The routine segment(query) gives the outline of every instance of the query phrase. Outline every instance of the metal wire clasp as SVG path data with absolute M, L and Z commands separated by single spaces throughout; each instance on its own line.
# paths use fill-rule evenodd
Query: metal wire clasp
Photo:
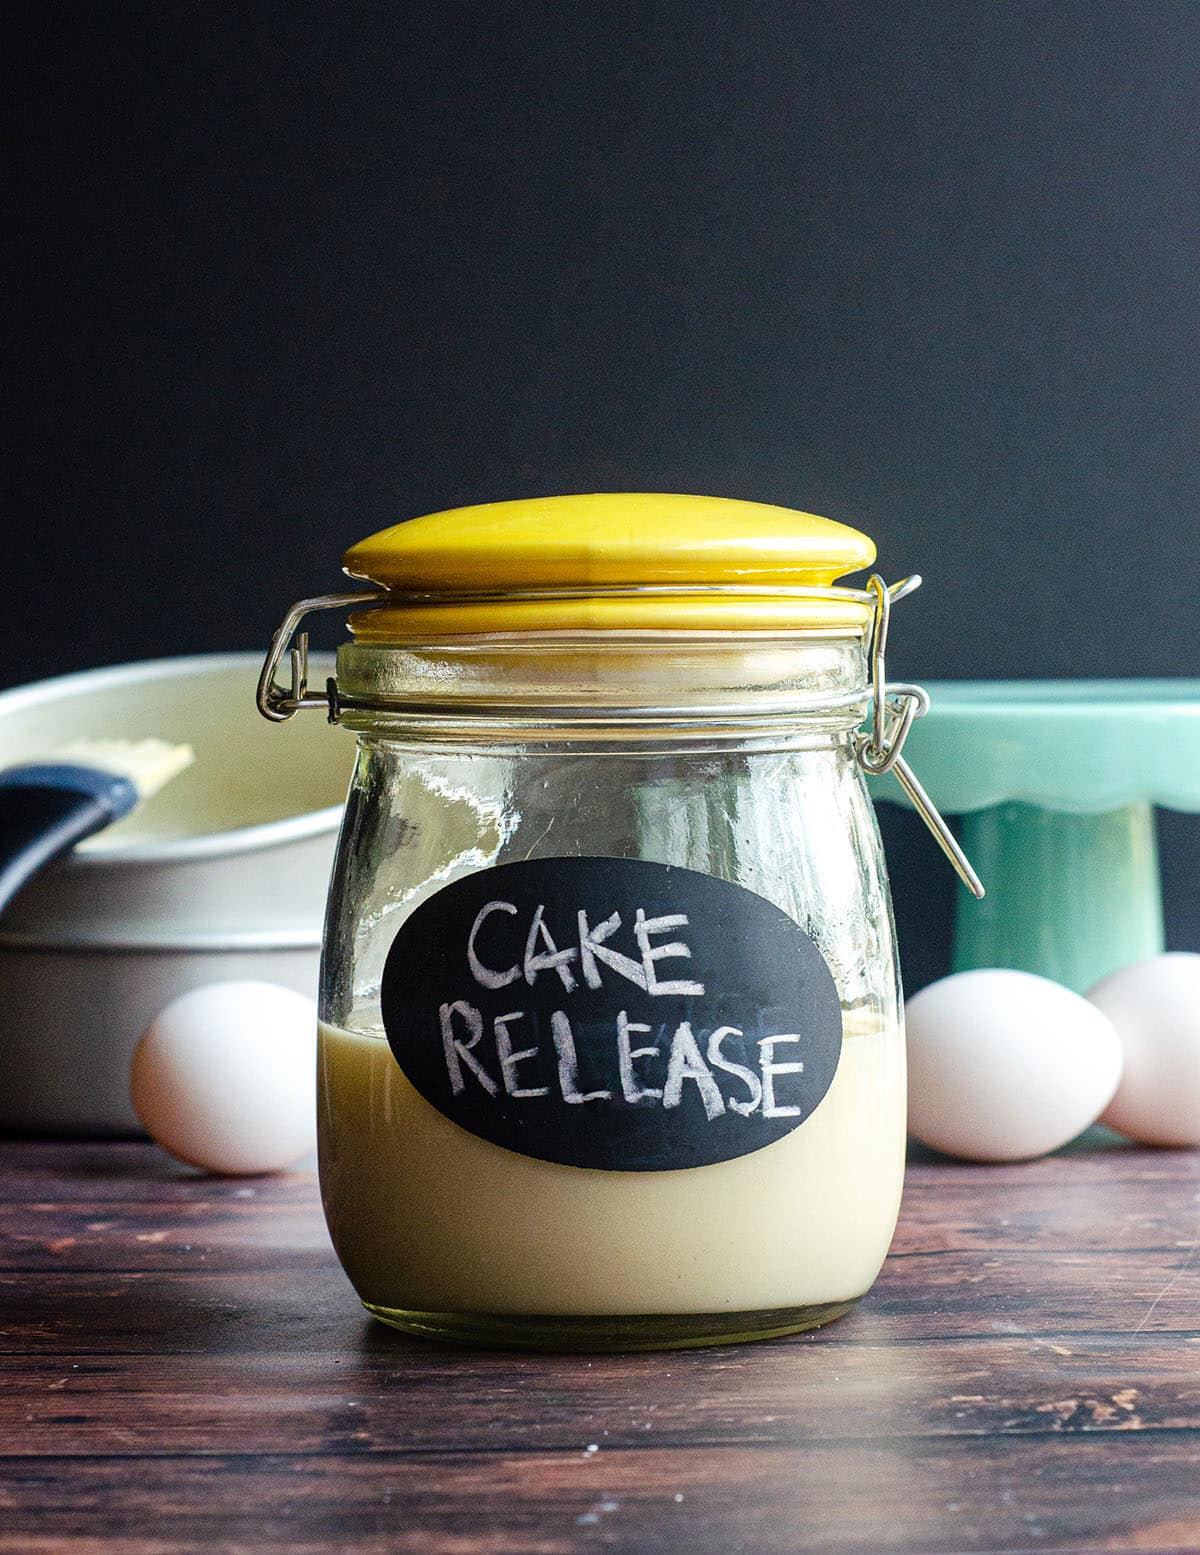
M 338 722 L 339 710 L 336 682 L 330 677 L 324 694 L 310 692 L 308 686 L 308 633 L 301 633 L 292 647 L 292 639 L 298 625 L 309 613 L 352 606 L 367 608 L 386 599 L 385 591 L 374 590 L 316 597 L 299 601 L 292 606 L 274 635 L 259 678 L 256 697 L 258 710 L 269 721 L 284 722 L 303 709 L 325 708 L 331 723 Z M 290 657 L 291 683 L 288 690 L 276 683 L 276 673 L 285 653 Z
M 886 652 L 892 603 L 915 591 L 922 581 L 919 575 L 910 576 L 889 588 L 878 574 L 870 575 L 866 590 L 874 596 L 875 608 L 870 647 L 872 686 L 872 720 L 870 729 L 857 735 L 856 756 L 863 770 L 874 777 L 892 772 L 965 885 L 980 900 L 985 894 L 983 885 L 949 827 L 900 753 L 914 722 L 930 709 L 930 697 L 923 687 L 909 683 L 886 681 Z

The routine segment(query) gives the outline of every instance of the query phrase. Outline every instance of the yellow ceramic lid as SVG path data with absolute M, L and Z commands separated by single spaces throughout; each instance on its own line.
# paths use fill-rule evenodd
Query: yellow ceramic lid
M 855 590 L 833 588 L 836 579 L 869 566 L 876 554 L 872 540 L 848 526 L 815 515 L 760 503 L 689 495 L 604 493 L 530 499 L 460 508 L 407 520 L 361 541 L 344 555 L 348 575 L 378 584 L 396 595 L 395 605 L 358 613 L 350 623 L 359 641 L 387 641 L 453 634 L 537 631 L 610 630 L 691 631 L 841 629 L 862 627 L 870 609 Z

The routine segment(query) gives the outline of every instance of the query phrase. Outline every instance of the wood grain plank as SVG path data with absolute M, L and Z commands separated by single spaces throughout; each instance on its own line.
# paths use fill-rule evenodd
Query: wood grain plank
M 1109 1438 L 1075 1438 L 877 1443 L 869 1446 L 815 1443 L 793 1450 L 735 1447 L 509 1454 L 146 1459 L 132 1475 L 127 1460 L 10 1460 L 1 1467 L 6 1519 L 0 1542 L 3 1555 L 80 1554 L 120 1548 L 127 1555 L 188 1555 L 195 1552 L 388 1555 L 568 1555 L 601 1549 L 653 1555 L 878 1555 L 913 1550 L 932 1555 L 1006 1551 L 1124 1549 L 1175 1555 L 1200 1543 L 1200 1440 L 1122 1437 L 1116 1454 Z
M 577 1450 L 590 1439 L 608 1447 L 752 1445 L 787 1447 L 801 1442 L 1108 1432 L 1200 1432 L 1200 1346 L 1173 1335 L 1141 1346 L 1134 1369 L 1124 1342 L 1105 1337 L 1068 1352 L 1010 1340 L 950 1342 L 935 1347 L 777 1343 L 745 1351 L 693 1352 L 671 1357 L 597 1358 L 532 1357 L 516 1367 L 510 1356 L 413 1349 L 281 1353 L 260 1359 L 249 1374 L 242 1358 L 225 1356 L 10 1357 L 0 1377 L 0 1454 L 54 1456 L 177 1453 L 451 1452 L 468 1440 L 498 1451 Z
M 310 1169 L 282 1173 L 266 1178 L 242 1179 L 210 1176 L 176 1162 L 144 1141 L 67 1142 L 47 1140 L 0 1140 L 0 1178 L 5 1202 L 55 1201 L 69 1203 L 101 1200 L 112 1203 L 186 1204 L 199 1198 L 208 1202 L 262 1196 L 274 1202 L 295 1201 L 311 1204 L 315 1173 Z
M 199 1197 L 178 1202 L 34 1201 L 0 1204 L 0 1270 L 28 1271 L 73 1268 L 122 1270 L 184 1267 L 219 1255 L 222 1267 L 275 1267 L 329 1260 L 330 1243 L 310 1190 L 302 1197 L 277 1199 L 258 1190 L 255 1198 Z M 1061 1253 L 1066 1235 L 1074 1253 L 1169 1253 L 1200 1238 L 1200 1181 L 1158 1195 L 1148 1208 L 1142 1188 L 1123 1184 L 1095 1198 L 1092 1214 L 1070 1213 L 1061 1192 L 1007 1194 L 1002 1222 L 979 1215 L 980 1188 L 968 1185 L 936 1195 L 909 1190 L 891 1257 L 927 1257 L 947 1253 L 985 1253 L 1029 1259 L 1045 1252 Z M 1180 1237 L 1183 1227 L 1195 1234 Z
M 303 1198 L 278 1200 L 265 1194 L 254 1198 L 200 1199 L 169 1204 L 82 1201 L 71 1204 L 40 1201 L 0 1205 L 0 1272 L 32 1273 L 66 1270 L 141 1272 L 211 1266 L 227 1271 L 297 1269 L 333 1262 L 332 1247 L 322 1219 L 315 1213 L 311 1187 Z
M 198 1269 L 0 1274 L 0 1353 L 178 1353 L 196 1349 L 244 1354 L 274 1349 L 285 1329 L 295 1345 L 309 1345 L 319 1334 L 345 1346 L 356 1344 L 366 1322 L 351 1289 L 335 1265 L 323 1261 L 306 1268 L 223 1272 L 203 1262 Z M 1069 1252 L 1049 1253 L 1028 1262 L 976 1254 L 945 1254 L 936 1258 L 890 1261 L 866 1302 L 822 1333 L 816 1342 L 936 1342 L 950 1338 L 1007 1336 L 1058 1343 L 1089 1334 L 1200 1334 L 1200 1260 L 1191 1246 L 1167 1253 L 1085 1256 Z M 403 1342 L 380 1330 L 377 1342 L 394 1345 Z

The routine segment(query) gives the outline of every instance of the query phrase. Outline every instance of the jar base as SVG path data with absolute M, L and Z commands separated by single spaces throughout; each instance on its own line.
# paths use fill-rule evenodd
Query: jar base
M 561 1352 L 628 1352 L 681 1349 L 770 1339 L 821 1326 L 838 1318 L 855 1306 L 859 1298 L 783 1308 L 705 1314 L 669 1314 L 598 1316 L 503 1315 L 484 1313 L 446 1313 L 396 1309 L 363 1300 L 363 1305 L 374 1318 L 409 1335 L 472 1347 Z

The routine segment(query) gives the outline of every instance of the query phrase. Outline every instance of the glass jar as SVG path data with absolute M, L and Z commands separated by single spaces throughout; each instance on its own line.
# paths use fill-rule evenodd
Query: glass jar
M 406 1331 L 476 1343 L 598 1350 L 678 1346 L 767 1336 L 816 1325 L 844 1313 L 873 1283 L 893 1235 L 904 1177 L 905 1101 L 902 1002 L 886 871 L 861 767 L 899 756 L 895 736 L 919 708 L 916 687 L 883 707 L 878 732 L 859 735 L 872 696 L 870 656 L 889 594 L 833 587 L 837 572 L 872 559 L 865 536 L 807 515 L 709 499 L 602 497 L 498 505 L 410 521 L 351 551 L 346 568 L 385 587 L 362 598 L 325 701 L 360 743 L 329 900 L 321 983 L 318 1092 L 321 1194 L 335 1250 L 366 1308 Z M 274 666 L 296 623 L 288 618 L 265 670 L 260 706 L 276 718 L 310 704 L 300 647 L 290 695 L 274 685 Z M 574 537 L 580 515 L 605 534 L 602 547 Z M 700 564 L 696 534 L 717 536 Z M 747 586 L 747 553 L 761 562 Z

